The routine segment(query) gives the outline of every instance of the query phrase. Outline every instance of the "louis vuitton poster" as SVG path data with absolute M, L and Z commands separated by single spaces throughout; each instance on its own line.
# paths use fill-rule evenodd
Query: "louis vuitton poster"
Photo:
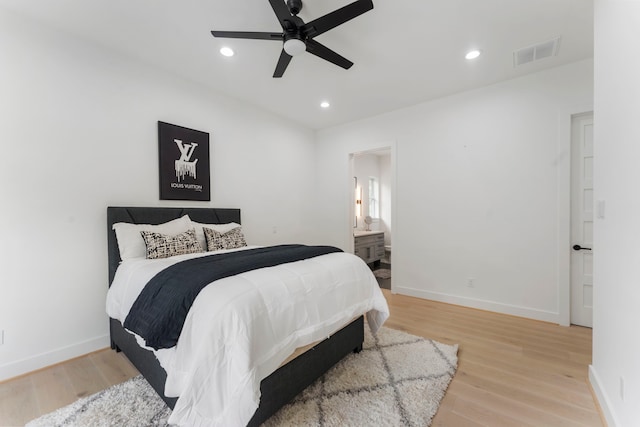
M 158 126 L 159 150 L 160 194 L 160 200 L 183 200 L 210 201 L 210 174 L 209 151 L 209 133 L 195 130 L 159 121 Z

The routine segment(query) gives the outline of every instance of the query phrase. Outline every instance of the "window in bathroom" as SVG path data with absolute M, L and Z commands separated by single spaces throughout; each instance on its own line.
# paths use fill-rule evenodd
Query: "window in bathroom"
M 369 177 L 369 194 L 368 215 L 373 218 L 379 218 L 379 183 L 376 177 Z

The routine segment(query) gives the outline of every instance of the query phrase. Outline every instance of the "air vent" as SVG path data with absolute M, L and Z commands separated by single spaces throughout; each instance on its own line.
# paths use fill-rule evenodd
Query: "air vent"
M 560 42 L 560 37 L 524 48 L 517 50 L 513 52 L 514 67 L 516 67 L 550 57 L 557 55 Z

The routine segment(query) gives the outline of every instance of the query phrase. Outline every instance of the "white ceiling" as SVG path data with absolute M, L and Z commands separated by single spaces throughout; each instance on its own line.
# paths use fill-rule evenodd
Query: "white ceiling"
M 416 104 L 425 101 L 587 58 L 593 57 L 593 0 L 374 0 L 374 9 L 320 36 L 316 39 L 355 63 L 351 70 L 345 70 L 307 53 L 293 58 L 282 79 L 271 78 L 282 47 L 278 41 L 218 39 L 211 37 L 210 30 L 259 31 L 282 32 L 268 0 L 0 0 L 3 7 L 171 72 L 314 129 L 320 129 Z M 514 50 L 551 39 L 562 36 L 558 56 L 515 68 L 512 55 Z M 347 4 L 352 0 L 306 0 L 300 16 L 306 23 Z M 472 62 L 465 60 L 463 55 L 472 48 L 480 49 L 484 54 Z M 237 54 L 231 58 L 224 57 L 217 52 L 224 45 L 232 47 Z M 321 100 L 329 100 L 331 108 L 324 110 L 318 106 Z

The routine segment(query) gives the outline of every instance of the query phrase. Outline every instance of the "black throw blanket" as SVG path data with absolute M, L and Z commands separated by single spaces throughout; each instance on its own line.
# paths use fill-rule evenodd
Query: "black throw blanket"
M 338 248 L 327 246 L 282 245 L 207 256 L 186 260 L 175 264 L 161 271 L 149 281 L 134 303 L 124 323 L 125 328 L 145 338 L 146 345 L 155 349 L 170 348 L 176 344 L 191 306 L 200 291 L 213 281 L 252 270 L 306 259 L 334 252 L 342 252 Z

